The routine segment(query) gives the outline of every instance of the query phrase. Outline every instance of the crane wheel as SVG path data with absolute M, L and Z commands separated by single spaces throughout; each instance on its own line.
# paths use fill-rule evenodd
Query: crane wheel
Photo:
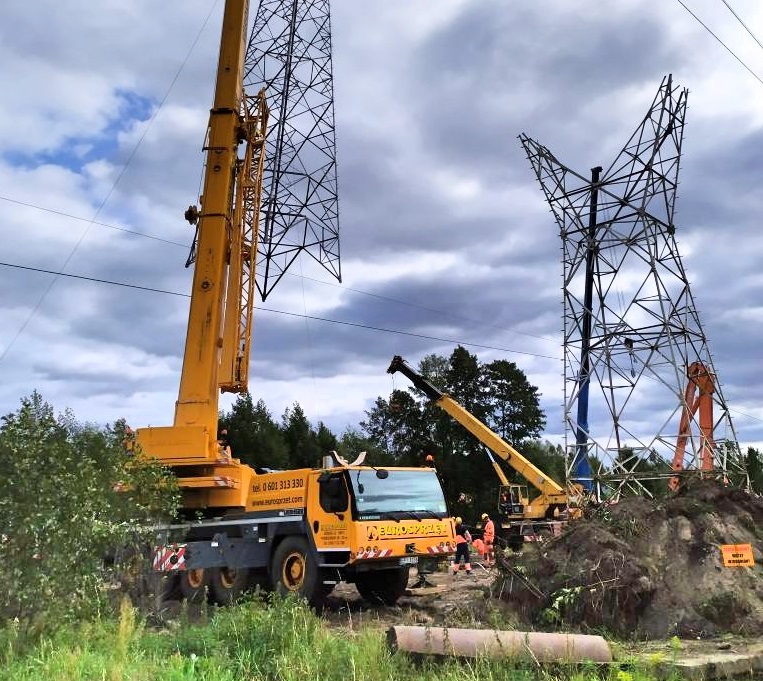
M 210 580 L 210 571 L 203 568 L 199 568 L 180 571 L 180 589 L 183 596 L 189 603 L 199 603 L 203 602 L 206 596 Z
M 220 605 L 231 605 L 241 597 L 249 582 L 249 570 L 246 568 L 242 568 L 218 567 L 210 570 L 210 589 L 213 600 Z
M 394 605 L 405 592 L 409 578 L 409 566 L 398 568 L 361 573 L 356 576 L 355 584 L 360 595 L 367 601 L 371 603 L 378 603 L 389 606 Z
M 295 594 L 304 598 L 312 605 L 317 605 L 322 599 L 322 593 L 317 563 L 304 537 L 287 537 L 279 544 L 274 553 L 271 566 L 271 577 L 274 591 L 282 595 Z

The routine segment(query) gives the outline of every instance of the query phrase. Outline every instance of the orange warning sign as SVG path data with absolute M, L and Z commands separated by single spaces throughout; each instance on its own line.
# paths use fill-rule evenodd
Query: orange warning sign
M 721 545 L 721 549 L 724 567 L 750 567 L 754 566 L 754 558 L 751 544 L 741 544 L 739 545 Z

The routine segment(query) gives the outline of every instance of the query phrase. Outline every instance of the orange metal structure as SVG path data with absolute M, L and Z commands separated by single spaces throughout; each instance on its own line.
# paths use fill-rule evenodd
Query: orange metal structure
M 713 395 L 715 387 L 715 376 L 709 372 L 702 362 L 696 361 L 689 365 L 687 372 L 688 381 L 685 389 L 684 402 L 680 423 L 677 443 L 672 465 L 673 470 L 679 472 L 684 470 L 684 460 L 687 441 L 691 435 L 691 425 L 699 412 L 699 455 L 701 471 L 712 471 L 714 467 L 713 462 L 713 453 L 715 448 L 713 414 Z M 679 485 L 679 479 L 676 475 L 669 482 L 670 489 L 675 490 Z

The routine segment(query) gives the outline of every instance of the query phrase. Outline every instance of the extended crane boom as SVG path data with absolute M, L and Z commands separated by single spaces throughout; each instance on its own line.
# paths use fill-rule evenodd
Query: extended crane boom
M 388 373 L 400 372 L 404 375 L 435 404 L 450 415 L 490 450 L 506 462 L 529 483 L 539 491 L 540 495 L 530 503 L 526 494 L 520 496 L 516 485 L 510 485 L 494 458 L 489 456 L 502 485 L 502 493 L 508 493 L 507 499 L 501 501 L 501 505 L 507 507 L 507 514 L 524 520 L 553 518 L 555 511 L 565 509 L 569 501 L 568 496 L 564 489 L 519 452 L 453 399 L 438 389 L 417 372 L 399 356 L 395 356 L 388 369 Z
M 185 216 L 198 230 L 190 262 L 195 262 L 183 364 L 173 426 L 138 429 L 137 442 L 142 453 L 172 467 L 183 467 L 187 472 L 178 479 L 186 507 L 244 507 L 253 470 L 231 458 L 217 438 L 219 391 L 247 391 L 254 290 L 255 268 L 264 147 L 268 114 L 264 91 L 248 97 L 242 87 L 249 0 L 227 0 L 225 7 L 215 93 L 205 143 L 206 161 L 201 208 L 190 206 Z M 243 160 L 238 158 L 238 146 L 247 142 Z
M 234 457 L 217 435 L 219 392 L 247 390 L 265 141 L 268 114 L 264 92 L 249 98 L 242 89 L 248 0 L 226 0 L 215 96 L 204 148 L 207 153 L 201 208 L 190 206 L 185 217 L 198 228 L 188 263 L 195 266 L 180 387 L 173 426 L 141 428 L 137 433 L 137 455 L 157 460 L 174 471 L 182 495 L 178 523 L 158 526 L 152 567 L 167 578 L 162 593 L 178 592 L 195 603 L 210 598 L 219 604 L 228 604 L 254 585 L 285 594 L 294 593 L 318 604 L 339 581 L 354 583 L 363 598 L 392 605 L 405 592 L 410 569 L 420 558 L 453 554 L 457 540 L 439 479 L 432 468 L 382 468 L 361 465 L 362 456 L 350 463 L 336 453 L 314 462 L 314 467 L 280 470 L 252 468 Z M 238 146 L 247 143 L 243 158 L 238 158 Z M 263 453 L 246 452 L 252 458 Z

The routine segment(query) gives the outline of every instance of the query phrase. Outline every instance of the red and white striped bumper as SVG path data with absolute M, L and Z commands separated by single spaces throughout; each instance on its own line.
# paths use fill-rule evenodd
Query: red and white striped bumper
M 440 543 L 440 544 L 427 547 L 427 550 L 430 555 L 442 555 L 452 553 L 455 551 L 455 547 L 449 543 Z
M 154 571 L 163 572 L 186 570 L 185 552 L 187 546 L 184 544 L 169 546 L 161 546 L 156 548 L 154 554 L 153 567 Z

